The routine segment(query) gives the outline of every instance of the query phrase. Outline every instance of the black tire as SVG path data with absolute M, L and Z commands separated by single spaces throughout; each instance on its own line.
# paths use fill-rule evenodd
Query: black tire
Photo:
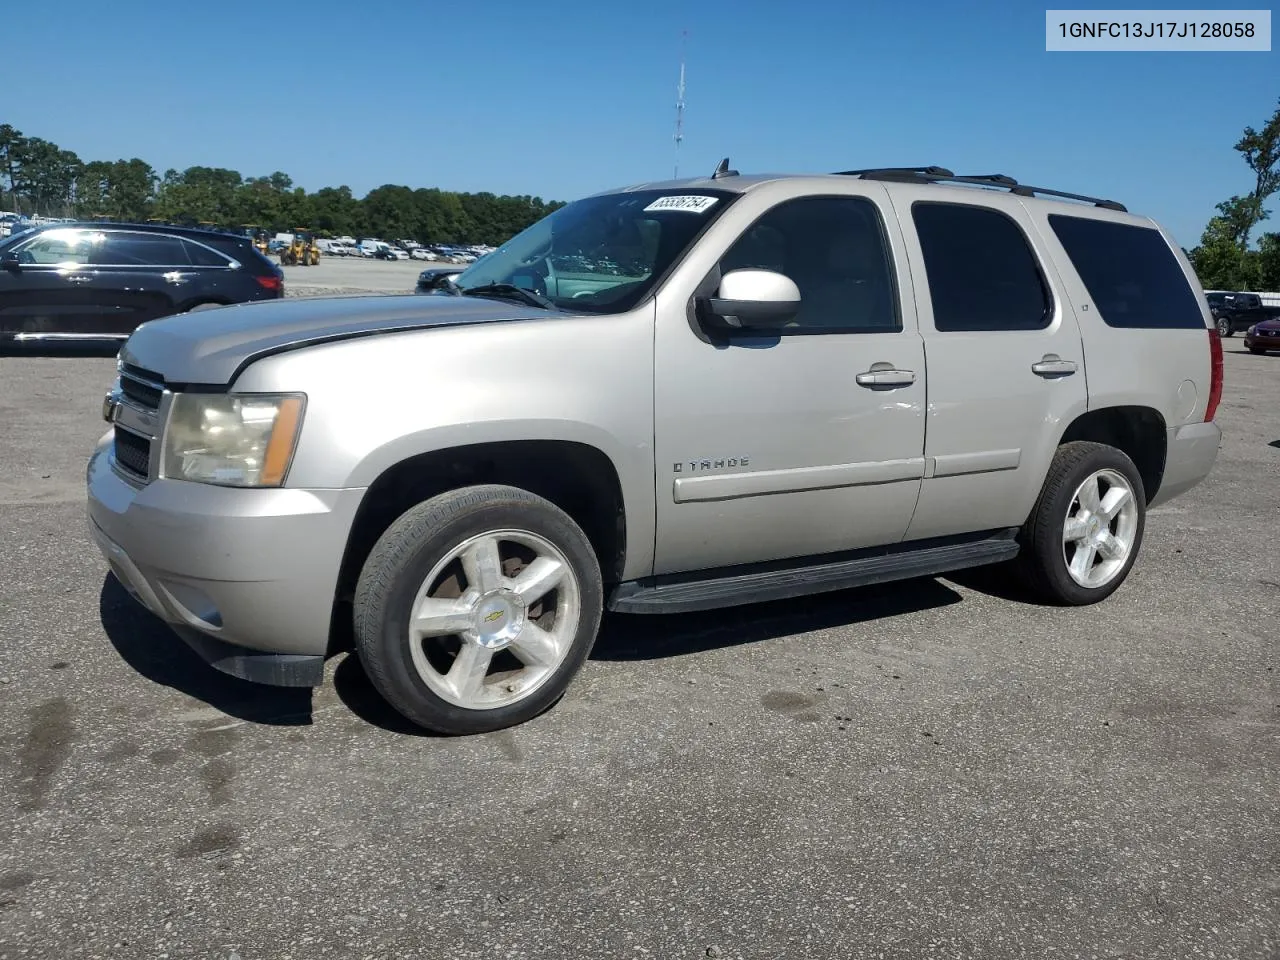
M 1262 348 L 1252 347 L 1248 347 L 1249 351 L 1254 354 L 1262 355 L 1268 352 Z
M 1233 336 L 1234 331 L 1230 322 L 1226 318 L 1218 320 L 1216 325 L 1219 335 L 1224 338 L 1229 338 Z
M 587 658 L 596 639 L 603 608 L 603 588 L 598 561 L 588 538 L 571 517 L 553 504 L 522 489 L 498 484 L 455 489 L 420 503 L 399 517 L 377 541 L 359 576 L 354 598 L 354 641 L 356 651 L 374 687 L 398 713 L 420 727 L 442 734 L 459 735 L 489 732 L 525 722 L 555 705 Z M 432 690 L 419 674 L 413 662 L 408 635 L 409 617 L 417 592 L 432 569 L 457 546 L 469 538 L 501 528 L 528 531 L 549 541 L 563 554 L 577 579 L 580 613 L 579 626 L 561 663 L 533 692 L 511 704 L 493 708 L 471 709 L 450 703 Z
M 1115 591 L 1126 579 L 1140 551 L 1145 526 L 1146 496 L 1141 476 L 1130 458 L 1117 448 L 1096 442 L 1076 441 L 1061 445 L 1055 454 L 1038 500 L 1018 536 L 1020 551 L 1014 562 L 1015 569 L 1027 587 L 1041 600 L 1059 605 L 1084 605 L 1099 602 Z M 1132 488 L 1137 509 L 1136 532 L 1124 563 L 1109 581 L 1095 588 L 1083 586 L 1071 577 L 1064 554 L 1063 527 L 1078 488 L 1093 473 L 1107 469 L 1121 473 Z

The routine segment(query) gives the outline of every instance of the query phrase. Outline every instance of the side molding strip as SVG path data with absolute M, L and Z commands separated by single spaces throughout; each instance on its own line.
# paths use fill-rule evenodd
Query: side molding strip
M 778 470 L 769 470 L 691 477 L 679 477 L 674 480 L 673 496 L 676 503 L 733 499 L 753 496 L 865 485 L 881 484 L 921 479 L 924 475 L 924 458 L 912 458 L 899 460 L 830 465 Z

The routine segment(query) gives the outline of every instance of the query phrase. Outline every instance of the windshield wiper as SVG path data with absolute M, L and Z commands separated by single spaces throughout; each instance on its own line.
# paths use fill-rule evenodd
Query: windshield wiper
M 553 301 L 542 295 L 522 287 L 507 283 L 491 283 L 460 289 L 463 296 L 484 296 L 488 295 L 509 299 L 513 297 L 530 305 L 551 310 L 559 309 Z

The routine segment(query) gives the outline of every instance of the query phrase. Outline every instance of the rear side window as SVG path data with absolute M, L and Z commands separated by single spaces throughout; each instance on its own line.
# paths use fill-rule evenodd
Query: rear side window
M 934 316 L 934 327 L 939 331 L 998 331 L 1043 329 L 1052 317 L 1051 300 L 1045 279 L 1023 231 L 1011 218 L 996 210 L 981 206 L 920 201 L 912 205 L 912 216 L 922 249 Z
M 237 261 L 253 275 L 268 275 L 274 273 L 276 269 L 275 263 L 257 250 L 247 238 L 229 237 L 215 237 L 208 240 L 209 245 L 225 256 Z
M 144 233 L 108 232 L 99 248 L 94 251 L 93 262 L 98 265 L 111 266 L 183 266 L 190 264 L 181 239 L 170 235 Z
M 1102 320 L 1111 327 L 1172 329 L 1205 328 L 1200 302 L 1164 237 L 1156 229 L 1087 218 L 1053 214 L 1048 217 L 1049 222 L 1085 286 Z
M 197 266 L 228 267 L 228 261 L 226 257 L 211 249 L 199 243 L 183 239 L 183 245 L 191 264 Z

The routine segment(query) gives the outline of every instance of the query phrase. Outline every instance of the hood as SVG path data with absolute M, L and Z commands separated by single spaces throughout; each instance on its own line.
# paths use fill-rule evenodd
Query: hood
M 140 325 L 121 348 L 120 360 L 162 376 L 167 384 L 226 385 L 246 364 L 260 357 L 312 344 L 376 334 L 454 325 L 560 317 L 564 314 L 492 299 L 439 296 L 374 296 L 362 297 L 296 298 L 246 303 L 162 318 Z
M 1255 326 L 1259 329 L 1268 330 L 1275 330 L 1280 329 L 1280 315 L 1273 314 L 1267 318 L 1258 322 Z

